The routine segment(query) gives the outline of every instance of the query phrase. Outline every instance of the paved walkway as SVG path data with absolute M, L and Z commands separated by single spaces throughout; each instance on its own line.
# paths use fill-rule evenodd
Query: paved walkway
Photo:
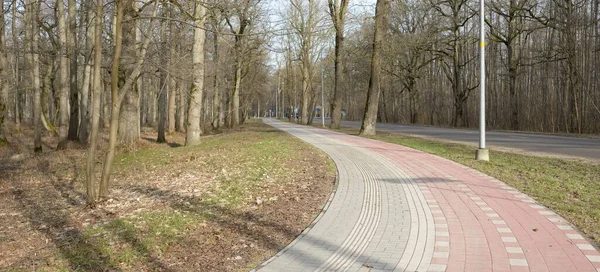
M 336 192 L 314 224 L 282 251 L 259 267 L 258 271 L 525 271 L 600 271 L 600 252 L 594 247 L 564 219 L 513 188 L 479 172 L 448 160 L 405 147 L 314 128 L 269 120 L 264 121 L 320 148 L 332 158 L 338 168 L 338 182 Z

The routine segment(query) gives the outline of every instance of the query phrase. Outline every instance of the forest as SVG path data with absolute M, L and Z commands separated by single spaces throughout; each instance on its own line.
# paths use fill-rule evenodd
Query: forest
M 344 0 L 198 0 L 194 1 L 162 0 L 137 1 L 69 0 L 63 1 L 3 0 L 0 30 L 0 71 L 1 75 L 0 142 L 10 145 L 5 136 L 28 128 L 34 131 L 32 140 L 35 152 L 43 152 L 42 134 L 57 137 L 56 150 L 73 148 L 73 144 L 88 149 L 87 171 L 88 197 L 106 196 L 116 145 L 135 145 L 144 129 L 156 130 L 156 142 L 165 142 L 172 133 L 185 132 L 185 145 L 197 144 L 203 137 L 224 128 L 234 129 L 251 117 L 277 117 L 308 125 L 321 114 L 332 118 L 331 127 L 338 128 L 341 120 L 355 120 L 474 128 L 479 121 L 478 2 L 462 0 L 427 0 L 383 1 L 374 17 L 375 3 Z M 600 134 L 600 71 L 600 20 L 598 0 L 486 0 L 486 83 L 487 125 L 489 129 L 584 134 Z M 98 192 L 92 187 L 98 149 L 98 137 L 110 137 Z

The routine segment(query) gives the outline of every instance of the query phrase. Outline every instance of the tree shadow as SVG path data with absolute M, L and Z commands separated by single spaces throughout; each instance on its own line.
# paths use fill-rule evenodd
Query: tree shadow
M 492 186 L 487 184 L 468 184 L 462 181 L 454 179 L 443 178 L 437 177 L 420 177 L 411 179 L 414 183 L 419 184 L 429 184 L 433 183 L 446 184 L 459 183 L 472 186 L 489 188 L 493 189 L 502 190 L 496 186 Z M 511 198 L 502 196 L 495 196 L 487 194 L 482 196 L 498 200 L 503 200 L 515 202 L 521 202 L 520 199 Z M 467 193 L 460 188 L 451 188 L 435 187 L 435 189 L 443 192 L 462 193 Z M 378 179 L 379 181 L 391 183 L 407 183 L 406 179 Z
M 332 255 L 341 245 L 332 244 L 326 241 L 313 237 L 306 236 L 307 232 L 304 230 L 299 230 L 294 226 L 290 226 L 280 223 L 276 218 L 270 217 L 266 214 L 261 214 L 259 210 L 241 211 L 209 203 L 197 197 L 183 196 L 176 192 L 145 186 L 129 187 L 131 191 L 168 202 L 173 209 L 199 215 L 211 214 L 210 220 L 220 228 L 228 229 L 244 237 L 249 240 L 255 240 L 268 249 L 273 250 L 278 252 L 276 256 L 288 251 L 304 259 L 312 258 L 312 264 L 326 263 L 327 256 L 314 260 L 315 256 L 310 255 L 311 252 L 302 252 L 298 251 L 293 247 L 288 247 L 289 243 L 297 240 L 293 239 L 307 239 L 321 248 L 328 249 Z M 377 265 L 388 266 L 394 267 L 396 265 L 379 261 L 378 258 L 372 259 L 368 256 L 363 254 L 355 254 L 357 262 L 363 262 L 367 268 L 369 262 L 377 262 Z M 286 237 L 287 242 L 282 242 L 274 237 L 278 235 Z M 261 263 L 256 269 L 262 268 L 266 263 Z M 312 226 L 318 222 L 313 222 L 308 226 Z
M 171 142 L 167 141 L 167 142 L 163 144 L 165 144 L 172 148 L 176 148 L 181 147 L 184 145 L 175 142 Z M 156 139 L 147 137 L 140 137 L 144 140 L 151 143 L 157 143 Z
M 69 266 L 72 270 L 95 271 L 111 271 L 118 270 L 117 267 L 104 252 L 101 246 L 89 240 L 89 237 L 78 229 L 76 223 L 70 216 L 68 209 L 59 199 L 55 192 L 47 191 L 47 197 L 41 200 L 35 200 L 24 191 L 19 189 L 16 189 L 11 192 L 15 200 L 19 202 L 23 215 L 26 217 L 34 228 L 45 235 L 57 248 L 60 252 L 60 255 L 68 261 Z
M 72 177 L 66 179 L 58 175 L 50 165 L 48 158 L 38 157 L 39 159 L 35 164 L 28 166 L 22 164 L 13 169 L 20 172 L 42 173 L 48 179 L 41 182 L 40 186 L 28 187 L 14 183 L 9 192 L 19 211 L 30 224 L 33 230 L 43 235 L 49 243 L 55 246 L 59 254 L 68 264 L 69 270 L 78 271 L 120 271 L 118 262 L 112 258 L 110 249 L 103 238 L 96 238 L 94 234 L 81 226 L 83 217 L 95 220 L 100 220 L 114 215 L 100 209 L 86 210 L 85 204 L 86 196 L 75 188 L 78 177 L 76 157 L 69 158 L 63 165 L 69 165 L 61 171 L 73 171 Z M 121 229 L 119 224 L 114 226 L 111 231 L 117 234 L 118 239 L 128 244 L 142 255 L 149 266 L 155 270 L 169 271 L 168 267 L 152 254 L 146 245 L 137 237 L 135 232 Z M 44 256 L 35 256 L 38 254 L 29 254 L 17 262 L 23 264 L 44 263 Z M 36 245 L 36 251 L 42 246 Z

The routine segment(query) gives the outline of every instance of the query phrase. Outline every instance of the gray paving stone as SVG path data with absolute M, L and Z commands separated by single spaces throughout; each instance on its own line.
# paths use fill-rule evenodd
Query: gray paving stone
M 269 261 L 257 269 L 261 271 L 349 271 L 390 271 L 403 267 L 409 270 L 416 270 L 426 265 L 428 267 L 433 255 L 435 232 L 431 210 L 417 182 L 387 159 L 364 148 L 335 140 L 338 133 L 278 122 L 268 122 L 273 126 L 283 130 L 321 149 L 329 155 L 338 169 L 337 190 L 326 209 L 312 227 Z

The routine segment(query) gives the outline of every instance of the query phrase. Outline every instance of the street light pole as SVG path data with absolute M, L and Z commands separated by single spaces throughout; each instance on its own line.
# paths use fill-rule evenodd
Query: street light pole
M 278 101 L 279 85 L 279 71 L 278 69 L 277 74 L 278 81 L 277 85 L 275 99 L 275 118 L 278 119 L 278 112 L 279 114 L 278 107 Z
M 324 104 L 324 63 L 325 59 L 323 57 L 322 61 L 321 70 L 321 75 L 322 95 L 321 112 L 322 122 L 322 126 L 325 127 L 324 116 L 325 111 L 323 110 L 325 109 Z
M 476 160 L 489 161 L 489 151 L 486 147 L 485 130 L 485 75 L 485 22 L 484 18 L 485 12 L 485 0 L 480 0 L 480 84 L 480 117 L 479 124 L 480 122 L 479 148 L 476 153 Z

